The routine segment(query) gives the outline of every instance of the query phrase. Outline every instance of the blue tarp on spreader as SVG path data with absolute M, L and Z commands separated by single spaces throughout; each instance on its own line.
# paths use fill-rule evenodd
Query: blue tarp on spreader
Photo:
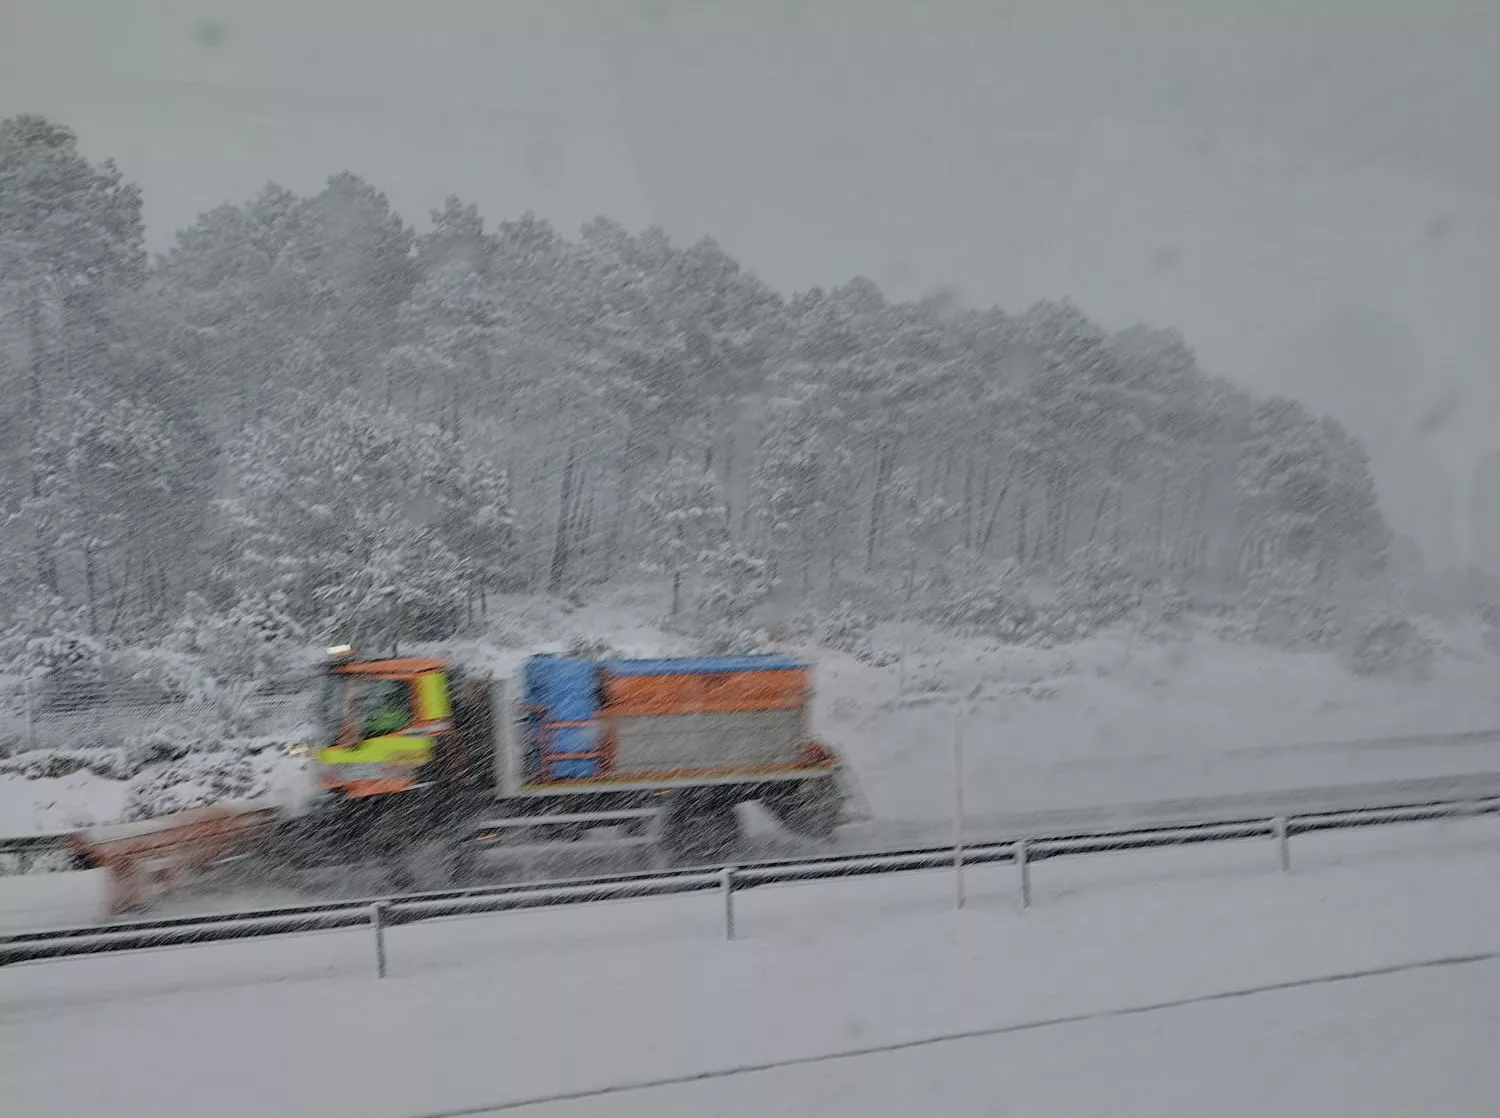
M 619 677 L 640 676 L 726 674 L 771 671 L 802 670 L 808 667 L 805 662 L 782 656 L 768 654 L 731 657 L 708 657 L 612 660 L 603 661 L 598 665 L 607 673 Z

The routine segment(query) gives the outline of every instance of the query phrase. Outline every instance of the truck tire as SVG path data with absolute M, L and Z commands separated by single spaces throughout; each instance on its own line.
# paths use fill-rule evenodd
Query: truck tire
M 462 888 L 471 886 L 477 883 L 480 877 L 480 856 L 476 843 L 472 841 L 465 841 L 455 847 L 452 855 L 450 879 L 452 886 Z
M 843 792 L 835 776 L 811 778 L 782 786 L 762 797 L 762 803 L 784 828 L 797 836 L 822 841 L 832 838 L 843 813 Z
M 393 889 L 401 893 L 436 891 L 454 887 L 461 871 L 460 848 L 445 840 L 439 839 L 414 844 L 404 849 L 392 852 L 384 864 L 387 878 Z
M 714 790 L 689 789 L 677 795 L 668 811 L 664 824 L 663 842 L 671 863 L 678 865 L 724 864 L 737 859 L 743 847 L 743 828 L 734 798 Z

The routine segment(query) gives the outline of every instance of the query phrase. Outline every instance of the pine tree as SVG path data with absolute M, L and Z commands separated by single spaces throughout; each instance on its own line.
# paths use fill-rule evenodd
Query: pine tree
M 292 618 L 310 630 L 332 630 L 390 641 L 450 633 L 462 618 L 465 603 L 502 584 L 514 559 L 516 542 L 504 474 L 490 462 L 456 460 L 442 450 L 437 428 L 415 425 L 395 412 L 368 408 L 357 396 L 347 395 L 327 405 L 294 408 L 238 443 L 230 461 L 236 496 L 231 505 L 232 529 L 219 570 L 225 584 L 267 595 L 281 595 Z
M 815 532 L 819 516 L 826 511 L 824 501 L 824 459 L 828 453 L 811 417 L 815 407 L 811 397 L 777 396 L 768 403 L 760 447 L 750 482 L 750 503 L 774 570 L 793 559 L 799 563 L 802 587 L 807 588 Z
M 755 609 L 767 599 L 775 583 L 765 561 L 745 550 L 726 543 L 707 557 L 704 584 L 697 598 L 696 608 L 700 618 L 712 628 L 731 635 L 739 631 Z
M 645 539 L 645 558 L 643 564 L 648 570 L 668 574 L 671 584 L 671 615 L 675 617 L 681 609 L 683 577 L 699 566 L 727 540 L 727 520 L 721 492 L 716 477 L 678 456 L 649 479 L 640 501 Z
M 12 405 L 0 410 L 0 507 L 14 508 L 19 499 L 40 500 L 37 439 L 64 395 L 107 373 L 109 350 L 107 307 L 113 298 L 140 285 L 146 269 L 139 189 L 125 182 L 111 160 L 93 165 L 80 154 L 74 133 L 39 116 L 23 115 L 0 121 L 0 391 Z M 46 589 L 56 589 L 55 559 L 38 544 L 33 557 L 36 580 Z
M 207 511 L 197 473 L 199 463 L 183 454 L 184 445 L 166 416 L 152 406 L 103 390 L 71 393 L 37 433 L 33 465 L 35 491 L 20 506 L 33 538 L 49 557 L 63 599 L 81 603 L 93 634 L 113 629 L 134 599 L 137 615 L 164 610 L 168 596 L 159 583 L 167 578 L 166 557 L 191 552 Z
M 502 388 L 506 344 L 496 294 L 483 275 L 472 263 L 458 260 L 438 266 L 426 275 L 400 310 L 399 321 L 406 342 L 392 350 L 385 359 L 387 406 L 394 403 L 398 395 L 419 415 L 428 416 L 454 440 L 461 439 L 464 416 L 470 414 L 478 393 Z

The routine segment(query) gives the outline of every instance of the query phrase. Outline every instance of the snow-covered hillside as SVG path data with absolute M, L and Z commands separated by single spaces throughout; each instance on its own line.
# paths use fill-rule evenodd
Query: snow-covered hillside
M 1493 684 L 1497 662 L 1482 650 L 1452 644 L 1439 654 L 1431 681 L 1409 684 L 1355 677 L 1337 656 L 1324 652 L 1290 652 L 1222 640 L 1200 628 L 1163 643 L 1117 632 L 1043 651 L 916 634 L 908 642 L 904 695 L 900 664 L 879 668 L 839 653 L 821 655 L 819 715 L 826 734 L 850 755 L 878 817 L 918 821 L 946 818 L 951 811 L 951 745 L 956 722 L 964 742 L 966 803 L 976 817 L 1059 807 L 1081 807 L 1500 770 L 1500 737 L 1493 743 L 1392 742 L 1387 739 L 1500 728 L 1500 696 Z M 899 632 L 876 633 L 888 648 L 901 648 Z

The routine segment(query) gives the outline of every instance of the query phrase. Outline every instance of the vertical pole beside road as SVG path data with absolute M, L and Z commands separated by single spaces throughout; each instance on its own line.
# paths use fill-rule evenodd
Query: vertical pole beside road
M 725 867 L 721 873 L 721 891 L 724 908 L 724 928 L 726 940 L 733 940 L 735 936 L 735 920 L 733 894 L 734 890 L 734 871 L 732 867 Z
M 1290 858 L 1288 821 L 1286 817 L 1278 817 L 1273 820 L 1273 832 L 1277 843 L 1280 868 L 1282 872 L 1290 872 Z
M 384 902 L 376 902 L 370 908 L 370 921 L 374 933 L 377 977 L 383 979 L 386 975 L 386 958 L 384 934 Z
M 35 751 L 37 747 L 36 732 L 35 690 L 31 671 L 28 669 L 24 677 L 25 700 L 27 723 L 27 743 L 30 750 Z
M 954 815 L 954 838 L 953 847 L 956 908 L 964 909 L 966 899 L 964 876 L 964 821 L 962 718 L 955 717 L 953 728 Z
M 1022 909 L 1029 908 L 1031 900 L 1030 869 L 1028 843 L 1026 839 L 1022 838 L 1015 843 L 1014 859 L 1019 871 L 1020 897 Z

